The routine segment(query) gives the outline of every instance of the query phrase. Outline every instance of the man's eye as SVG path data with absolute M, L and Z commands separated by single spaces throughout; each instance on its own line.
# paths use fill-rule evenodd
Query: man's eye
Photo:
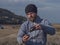
M 30 15 L 30 14 L 29 13 L 29 15 Z

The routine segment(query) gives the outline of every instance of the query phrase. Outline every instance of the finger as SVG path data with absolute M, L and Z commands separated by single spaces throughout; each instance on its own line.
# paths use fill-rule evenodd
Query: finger
M 30 36 L 25 35 L 23 38 L 26 39 Z
M 37 29 L 41 29 L 41 27 L 39 26 L 37 27 L 35 28 Z
M 28 36 L 26 35 L 23 36 L 24 38 Z
M 30 38 L 23 38 L 24 41 L 26 41 Z
M 38 24 L 34 26 L 36 26 L 37 27 L 41 25 Z

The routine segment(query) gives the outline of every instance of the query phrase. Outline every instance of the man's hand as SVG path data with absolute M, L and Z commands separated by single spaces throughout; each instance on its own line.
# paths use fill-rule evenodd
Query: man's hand
M 23 38 L 23 42 L 25 42 L 29 40 L 29 36 L 28 35 L 24 35 Z
M 42 29 L 40 25 L 41 24 L 35 24 L 35 29 L 37 30 L 41 30 Z

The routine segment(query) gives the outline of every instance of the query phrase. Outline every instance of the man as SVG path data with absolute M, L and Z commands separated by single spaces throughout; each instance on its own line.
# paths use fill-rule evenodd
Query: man
M 34 4 L 30 4 L 26 6 L 25 11 L 27 17 L 27 21 L 22 24 L 20 29 L 18 33 L 17 40 L 19 44 L 25 43 L 23 44 L 27 45 L 46 45 L 47 38 L 47 34 L 53 35 L 54 33 L 55 35 L 55 30 L 47 20 L 48 19 L 41 19 L 37 14 L 37 8 Z

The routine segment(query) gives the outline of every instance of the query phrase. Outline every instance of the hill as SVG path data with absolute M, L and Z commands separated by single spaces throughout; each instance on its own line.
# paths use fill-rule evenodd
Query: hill
M 0 8 L 0 24 L 19 24 L 23 23 L 26 19 L 25 17 L 21 16 L 19 16 L 10 11 L 9 10 Z

